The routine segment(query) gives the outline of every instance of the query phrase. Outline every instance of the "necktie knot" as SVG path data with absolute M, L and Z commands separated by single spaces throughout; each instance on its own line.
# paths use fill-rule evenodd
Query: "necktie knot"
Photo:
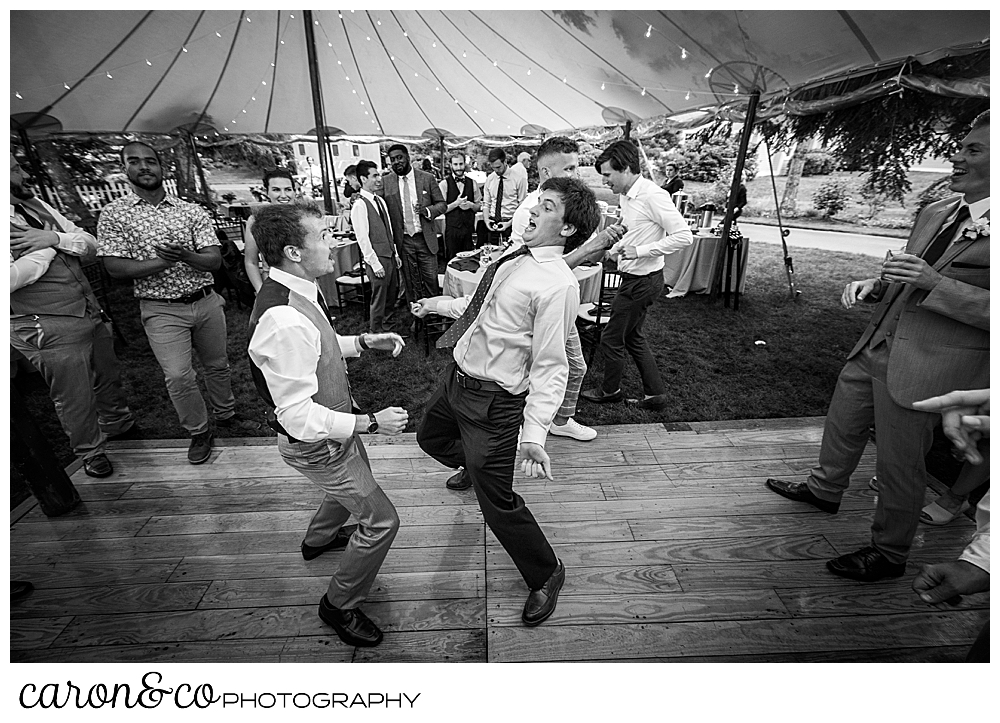
M 941 257 L 954 239 L 959 229 L 968 221 L 971 216 L 970 210 L 967 205 L 962 205 L 952 222 L 942 229 L 932 242 L 928 246 L 922 257 L 927 264 L 933 267 Z
M 445 348 L 454 347 L 458 341 L 472 325 L 482 309 L 486 296 L 493 282 L 499 267 L 512 260 L 530 253 L 528 246 L 523 246 L 516 251 L 501 258 L 487 268 L 465 312 L 436 342 L 436 348 Z

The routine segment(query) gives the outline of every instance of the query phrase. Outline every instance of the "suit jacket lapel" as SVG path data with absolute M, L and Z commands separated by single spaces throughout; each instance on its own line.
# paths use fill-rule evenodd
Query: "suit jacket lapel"
M 955 199 L 955 201 L 940 209 L 928 217 L 925 222 L 921 224 L 920 228 L 915 229 L 911 253 L 918 255 L 922 255 L 932 241 L 942 229 L 944 222 L 955 210 L 960 203 L 960 199 Z

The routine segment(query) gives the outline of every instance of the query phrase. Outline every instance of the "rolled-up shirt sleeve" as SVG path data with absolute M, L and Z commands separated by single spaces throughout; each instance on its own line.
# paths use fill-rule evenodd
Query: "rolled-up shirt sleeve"
M 316 371 L 321 349 L 320 333 L 303 315 L 291 307 L 284 306 L 271 308 L 259 320 L 249 345 L 248 352 L 252 361 L 262 372 L 275 405 L 275 414 L 282 427 L 294 438 L 308 442 L 326 439 L 345 440 L 353 435 L 356 422 L 355 415 L 335 411 L 316 403 L 312 398 L 319 389 Z M 337 337 L 344 356 L 357 356 L 355 337 Z
M 46 273 L 57 252 L 54 248 L 46 248 L 24 254 L 15 260 L 11 254 L 10 277 L 10 292 L 16 291 L 35 282 Z
M 51 206 L 46 206 L 61 230 L 55 231 L 59 239 L 57 249 L 72 256 L 84 256 L 97 250 L 97 242 L 95 237 L 70 221 Z
M 981 499 L 977 507 L 977 531 L 969 544 L 958 559 L 966 561 L 990 573 L 990 528 L 989 491 L 985 496 Z

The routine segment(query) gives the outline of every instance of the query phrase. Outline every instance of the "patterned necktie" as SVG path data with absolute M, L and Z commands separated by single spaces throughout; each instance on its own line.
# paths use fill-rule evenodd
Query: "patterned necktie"
M 963 205 L 953 222 L 941 231 L 929 245 L 922 257 L 928 265 L 933 266 L 939 260 L 954 238 L 957 231 L 971 216 L 969 206 Z
M 436 348 L 447 348 L 454 347 L 458 341 L 471 326 L 480 312 L 487 294 L 494 279 L 499 267 L 511 260 L 530 253 L 527 246 L 523 246 L 515 252 L 503 257 L 498 261 L 487 268 L 464 314 L 436 341 Z
M 39 229 L 44 229 L 44 224 L 26 210 L 26 208 L 21 204 L 15 204 L 14 206 L 15 210 L 19 213 L 32 228 Z
M 410 193 L 408 180 L 404 177 L 400 177 L 403 183 L 403 207 L 406 230 L 406 234 L 410 236 L 414 235 L 416 230 L 416 226 L 414 218 L 412 200 Z
M 501 208 L 503 193 L 503 188 L 504 176 L 500 175 L 497 188 L 497 195 L 494 214 L 494 221 L 498 224 L 501 220 Z

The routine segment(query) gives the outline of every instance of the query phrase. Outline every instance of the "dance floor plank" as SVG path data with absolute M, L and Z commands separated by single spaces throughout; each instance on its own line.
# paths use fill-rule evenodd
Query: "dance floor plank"
M 398 510 L 402 526 L 363 608 L 385 631 L 384 643 L 372 650 L 344 646 L 315 611 L 342 553 L 333 550 L 307 563 L 298 552 L 304 530 L 322 494 L 279 458 L 272 439 L 219 440 L 208 464 L 188 465 L 184 440 L 127 441 L 110 445 L 116 474 L 98 481 L 74 469 L 71 477 L 84 503 L 60 518 L 46 518 L 37 506 L 20 508 L 11 526 L 11 576 L 35 583 L 35 593 L 11 606 L 11 660 L 15 662 L 483 662 L 491 661 L 944 662 L 961 660 L 988 615 L 989 594 L 968 596 L 954 606 L 926 606 L 910 589 L 921 564 L 955 559 L 976 529 L 967 516 L 939 529 L 920 525 L 904 577 L 868 585 L 834 577 L 825 568 L 826 560 L 867 544 L 878 495 L 866 485 L 874 471 L 875 447 L 869 444 L 837 516 L 780 498 L 764 488 L 767 476 L 801 479 L 815 462 L 822 436 L 822 418 L 607 426 L 589 444 L 551 437 L 554 480 L 516 479 L 516 485 L 568 570 L 556 613 L 541 627 L 528 629 L 519 622 L 527 588 L 512 562 L 484 522 L 473 490 L 450 491 L 443 484 L 453 472 L 422 454 L 412 434 L 370 439 L 372 469 Z M 942 487 L 933 479 L 925 497 L 933 500 Z

